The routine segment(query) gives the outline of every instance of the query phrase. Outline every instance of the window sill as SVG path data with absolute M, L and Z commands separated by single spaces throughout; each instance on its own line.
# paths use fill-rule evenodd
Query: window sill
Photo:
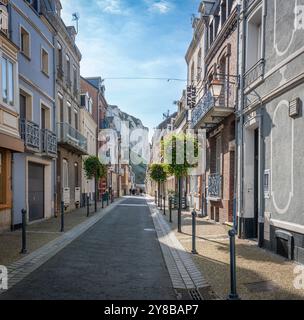
M 9 205 L 1 205 L 0 203 L 0 210 L 4 210 L 11 209 L 11 206 Z
M 31 61 L 31 57 L 25 53 L 21 51 L 19 52 L 29 61 Z
M 44 76 L 46 76 L 47 78 L 51 78 L 50 77 L 49 73 L 48 73 L 43 70 L 41 70 L 42 74 L 44 74 Z

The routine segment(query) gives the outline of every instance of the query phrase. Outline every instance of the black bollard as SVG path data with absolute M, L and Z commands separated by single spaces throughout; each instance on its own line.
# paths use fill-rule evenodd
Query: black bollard
M 162 205 L 163 205 L 162 200 L 163 196 L 162 198 L 162 194 L 160 197 L 160 210 L 163 210 Z
M 166 197 L 165 196 L 163 197 L 164 203 L 163 214 L 166 215 Z
M 104 209 L 104 194 L 102 194 L 102 209 Z
M 61 232 L 64 232 L 64 209 L 65 211 L 64 201 L 62 201 L 61 204 Z
M 172 222 L 172 197 L 169 197 L 169 217 L 170 215 L 169 220 L 171 224 Z
M 196 249 L 196 221 L 197 215 L 196 210 L 193 210 L 192 215 L 192 254 L 198 254 L 197 250 Z
M 87 217 L 89 217 L 90 213 L 90 198 L 91 197 L 87 196 Z
M 155 204 L 157 204 L 157 191 L 155 191 Z
M 26 242 L 26 228 L 27 220 L 26 222 L 27 216 L 27 212 L 24 208 L 22 211 L 22 247 L 21 254 L 25 254 L 27 253 Z
M 230 243 L 230 273 L 231 287 L 231 291 L 229 295 L 229 300 L 240 300 L 240 299 L 237 293 L 237 288 L 236 269 L 236 256 L 235 243 L 236 231 L 237 230 L 233 229 L 229 231 Z

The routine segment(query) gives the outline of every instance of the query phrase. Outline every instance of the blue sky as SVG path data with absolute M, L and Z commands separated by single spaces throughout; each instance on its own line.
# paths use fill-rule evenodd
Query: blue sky
M 79 32 L 77 39 L 77 44 L 82 52 L 83 58 L 81 65 L 81 75 L 86 76 L 99 76 L 103 78 L 128 77 L 165 77 L 186 79 L 186 65 L 184 57 L 192 35 L 191 20 L 191 15 L 197 12 L 199 0 L 72 0 L 62 0 L 63 10 L 63 18 L 67 25 L 72 24 L 71 13 L 76 12 L 80 13 Z M 117 105 L 124 111 L 141 119 L 146 126 L 153 130 L 163 119 L 162 114 L 168 110 L 175 111 L 173 101 L 179 99 L 186 83 L 180 82 L 129 80 L 106 80 L 106 96 L 108 103 Z

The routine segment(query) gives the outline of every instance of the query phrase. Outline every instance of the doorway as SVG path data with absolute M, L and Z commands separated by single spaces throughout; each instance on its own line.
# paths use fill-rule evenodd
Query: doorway
M 44 212 L 44 201 L 45 203 L 44 194 L 44 166 L 39 164 L 28 162 L 28 193 L 29 215 L 29 221 L 31 222 L 43 219 L 45 215 Z

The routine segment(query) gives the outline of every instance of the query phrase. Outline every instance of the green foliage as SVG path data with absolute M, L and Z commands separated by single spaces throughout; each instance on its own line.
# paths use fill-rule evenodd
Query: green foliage
M 151 164 L 149 168 L 149 172 L 151 179 L 157 182 L 165 182 L 167 179 L 167 173 L 166 166 L 162 164 Z
M 86 175 L 87 178 L 90 179 L 94 178 L 98 179 L 106 177 L 107 171 L 107 169 L 105 165 L 101 163 L 98 157 L 94 156 L 89 156 L 84 162 L 84 168 Z
M 198 140 L 193 135 L 182 133 L 177 134 L 175 133 L 166 138 L 163 143 L 162 148 L 162 154 L 165 160 L 167 171 L 170 175 L 173 175 L 178 178 L 183 177 L 188 175 L 188 171 L 189 169 L 197 167 L 198 163 L 188 163 L 189 159 L 193 159 L 193 158 L 198 156 L 198 147 L 199 149 Z M 191 148 L 187 148 L 187 145 L 193 147 Z M 194 151 L 194 154 L 191 154 L 191 151 Z

